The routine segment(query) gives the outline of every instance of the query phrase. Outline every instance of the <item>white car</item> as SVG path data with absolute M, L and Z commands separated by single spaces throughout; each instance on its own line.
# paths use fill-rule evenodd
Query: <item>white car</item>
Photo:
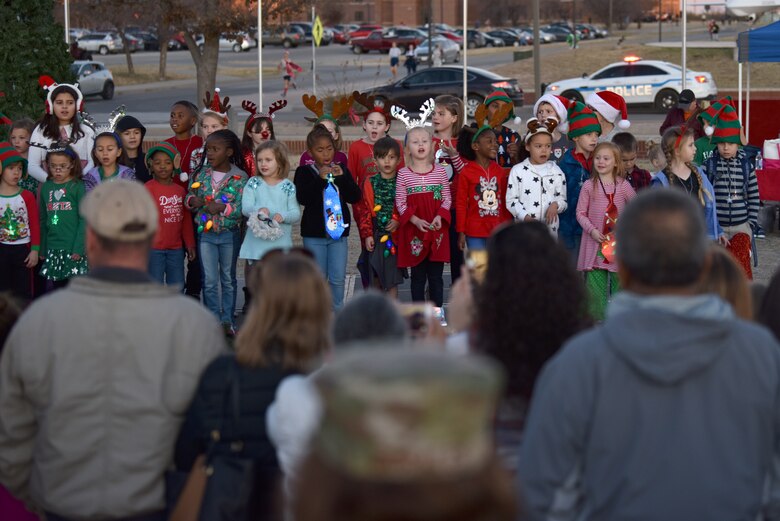
M 71 63 L 71 70 L 76 77 L 79 85 L 79 89 L 85 96 L 98 94 L 107 100 L 112 99 L 114 94 L 114 81 L 111 71 L 107 69 L 103 63 L 94 61 L 78 60 Z
M 621 62 L 613 63 L 590 75 L 554 82 L 546 87 L 545 92 L 559 95 L 582 102 L 590 92 L 608 90 L 624 96 L 627 105 L 652 105 L 659 110 L 665 111 L 677 105 L 679 94 L 682 90 L 682 70 L 680 66 L 665 61 L 643 60 L 635 56 L 628 56 Z M 714 99 L 718 92 L 714 81 L 710 73 L 687 70 L 686 87 L 693 91 L 697 99 Z

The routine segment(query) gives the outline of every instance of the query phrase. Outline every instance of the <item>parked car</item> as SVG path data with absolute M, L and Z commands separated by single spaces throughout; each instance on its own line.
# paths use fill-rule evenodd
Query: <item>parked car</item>
M 233 35 L 225 34 L 220 35 L 219 42 L 219 51 L 231 51 L 236 53 L 249 51 L 251 49 L 257 47 L 257 43 L 246 33 L 238 33 Z M 202 36 L 198 36 L 195 40 L 200 50 L 203 51 L 204 37 Z
M 455 33 L 456 32 L 444 31 L 438 31 L 436 34 L 451 40 L 458 44 L 462 48 L 463 46 L 463 40 L 462 36 Z
M 367 37 L 372 31 L 384 29 L 381 25 L 371 24 L 363 24 L 353 31 L 348 34 L 350 40 L 357 38 Z
M 142 31 L 137 32 L 127 33 L 128 34 L 139 40 L 143 43 L 143 50 L 148 51 L 159 51 L 160 48 L 159 41 L 156 35 L 150 32 Z
M 557 40 L 555 35 L 546 31 L 541 27 L 539 32 L 540 44 L 551 43 L 556 42 Z M 533 27 L 521 27 L 514 30 L 521 32 L 524 32 L 528 34 L 533 38 Z
M 527 45 L 528 41 L 521 38 L 519 34 L 513 31 L 508 30 L 504 29 L 494 30 L 486 32 L 492 38 L 496 38 L 501 39 L 504 45 L 508 46 L 512 46 Z
M 605 38 L 609 36 L 609 33 L 606 28 L 596 26 L 592 24 L 584 24 L 587 26 L 592 30 L 595 38 Z
M 184 50 L 189 48 L 184 38 L 182 33 L 178 33 L 171 36 L 171 37 L 168 43 L 168 49 L 173 51 L 178 50 Z
M 352 38 L 351 43 L 353 53 L 358 54 L 367 53 L 371 51 L 376 51 L 388 53 L 394 42 L 404 53 L 409 45 L 417 45 L 423 41 L 424 36 L 416 30 L 406 30 L 396 29 L 386 31 L 376 30 L 369 34 L 369 36 L 364 38 Z
M 279 26 L 263 30 L 262 41 L 263 46 L 270 45 L 279 45 L 285 48 L 292 48 L 297 47 L 305 41 L 305 35 L 302 29 L 296 26 Z
M 554 36 L 556 42 L 565 42 L 570 34 L 572 33 L 571 29 L 560 25 L 549 25 L 542 28 L 545 32 L 550 34 Z
M 89 30 L 78 28 L 70 28 L 69 31 L 70 42 L 74 42 L 76 41 L 90 32 Z
M 346 44 L 350 41 L 348 35 L 344 32 L 334 27 L 329 27 L 333 34 L 333 43 L 342 44 Z
M 78 47 L 86 51 L 97 52 L 101 55 L 106 55 L 110 53 L 118 53 L 123 51 L 123 45 L 119 36 L 114 33 L 89 33 L 78 40 Z
M 493 36 L 485 32 L 481 31 L 479 32 L 484 39 L 487 47 L 502 47 L 506 45 L 504 39 L 496 36 Z
M 311 44 L 313 36 L 312 35 L 312 29 L 313 25 L 312 22 L 292 22 L 288 25 L 295 27 L 298 27 L 302 29 L 304 33 L 305 37 L 305 43 Z M 333 37 L 333 33 L 323 29 L 323 33 L 320 45 L 325 46 L 329 45 L 332 41 Z
M 363 93 L 385 101 L 390 100 L 395 104 L 402 106 L 410 112 L 416 112 L 421 105 L 428 99 L 443 94 L 449 94 L 458 97 L 463 97 L 463 66 L 443 66 L 434 68 L 426 68 L 410 75 L 396 82 L 367 90 Z M 516 107 L 521 107 L 523 103 L 523 91 L 516 79 L 503 77 L 483 69 L 468 67 L 467 72 L 467 89 L 466 112 L 469 117 L 473 117 L 477 107 L 484 102 L 485 97 L 498 88 L 503 89 L 512 100 Z
M 114 82 L 112 74 L 105 66 L 102 62 L 98 62 L 86 60 L 76 60 L 71 65 L 71 71 L 76 76 L 80 91 L 85 96 L 98 94 L 107 100 L 112 99 L 114 94 Z
M 661 111 L 665 111 L 677 105 L 682 86 L 682 70 L 680 66 L 668 62 L 652 60 L 642 60 L 635 56 L 627 56 L 624 61 L 612 63 L 592 74 L 554 82 L 546 87 L 545 92 L 581 101 L 591 92 L 606 90 L 615 92 L 623 97 L 628 105 L 651 105 Z M 710 72 L 699 72 L 688 70 L 686 76 L 686 86 L 693 91 L 697 99 L 714 99 L 717 95 L 718 91 Z
M 333 26 L 333 28 L 343 33 L 348 39 L 350 33 L 356 30 L 360 27 L 358 24 L 337 24 Z
M 467 47 L 470 49 L 486 47 L 487 43 L 483 35 L 480 31 L 473 29 L 468 29 L 467 34 Z M 461 29 L 455 32 L 458 36 L 463 37 L 463 30 Z
M 460 46 L 451 40 L 440 36 L 433 36 L 433 45 L 440 45 L 442 49 L 442 63 L 457 63 L 461 60 Z M 423 63 L 427 63 L 428 57 L 429 40 L 425 39 L 415 50 L 415 56 L 418 62 Z
M 125 39 L 127 42 L 129 49 L 131 53 L 144 50 L 144 44 L 143 40 L 138 37 L 134 35 L 129 33 L 125 33 Z M 124 51 L 124 45 L 121 50 Z

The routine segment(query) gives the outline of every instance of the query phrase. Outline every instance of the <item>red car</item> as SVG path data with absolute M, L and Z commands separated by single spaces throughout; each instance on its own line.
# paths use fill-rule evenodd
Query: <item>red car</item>
M 452 32 L 446 31 L 438 31 L 438 33 L 437 34 L 442 36 L 453 41 L 462 47 L 463 42 L 463 38 L 460 36 Z
M 383 26 L 372 24 L 365 24 L 367 25 L 362 25 L 356 30 L 350 33 L 349 34 L 349 39 L 358 38 L 363 38 L 368 37 L 369 34 L 375 30 L 381 30 Z
M 334 28 L 331 28 L 333 35 L 333 43 L 341 44 L 345 44 L 349 43 L 349 37 L 343 32 Z

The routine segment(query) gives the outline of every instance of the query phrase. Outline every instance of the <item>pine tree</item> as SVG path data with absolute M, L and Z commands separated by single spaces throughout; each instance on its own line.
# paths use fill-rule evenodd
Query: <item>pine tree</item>
M 0 111 L 12 119 L 27 117 L 37 120 L 44 112 L 44 90 L 38 84 L 38 76 L 46 74 L 55 79 L 58 83 L 74 81 L 74 76 L 69 67 L 73 61 L 68 51 L 63 27 L 55 22 L 53 15 L 55 4 L 53 0 L 0 0 L 0 83 L 0 92 L 5 93 L 0 98 Z

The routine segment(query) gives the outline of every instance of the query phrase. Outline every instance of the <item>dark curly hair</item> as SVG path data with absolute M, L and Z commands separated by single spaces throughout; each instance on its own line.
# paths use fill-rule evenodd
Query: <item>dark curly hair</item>
M 757 312 L 757 321 L 767 327 L 774 335 L 777 340 L 780 341 L 780 269 L 778 269 L 773 276 L 764 294 L 763 301 Z
M 476 311 L 474 337 L 474 346 L 480 351 L 493 357 L 503 364 L 509 376 L 508 391 L 510 396 L 530 398 L 535 381 L 542 367 L 561 347 L 573 335 L 591 325 L 591 319 L 587 316 L 585 291 L 582 279 L 572 265 L 570 256 L 564 248 L 554 240 L 545 224 L 535 221 L 510 224 L 498 230 L 488 239 L 488 263 L 484 281 L 475 290 L 474 298 Z

